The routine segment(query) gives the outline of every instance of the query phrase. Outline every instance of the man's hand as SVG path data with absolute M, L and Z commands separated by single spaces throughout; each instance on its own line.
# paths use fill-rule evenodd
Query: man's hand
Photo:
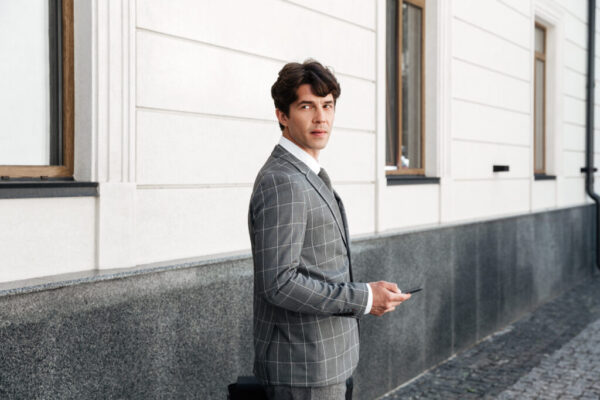
M 370 314 L 380 316 L 387 312 L 395 310 L 395 307 L 404 301 L 408 300 L 412 296 L 409 294 L 402 294 L 398 286 L 394 283 L 383 281 L 379 281 L 377 282 L 372 282 L 368 283 L 371 288 L 373 295 L 373 302 Z

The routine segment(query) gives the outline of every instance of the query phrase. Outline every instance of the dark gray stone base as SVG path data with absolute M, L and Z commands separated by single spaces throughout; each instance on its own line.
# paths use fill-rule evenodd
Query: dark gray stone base
M 133 399 L 174 398 L 222 399 L 226 397 L 226 386 L 240 375 L 250 375 L 252 370 L 252 264 L 248 256 L 216 262 L 156 268 L 130 273 L 97 275 L 39 286 L 0 291 L 0 398 L 34 398 L 57 399 L 80 398 L 124 398 Z M 369 399 L 382 395 L 425 370 L 473 344 L 591 275 L 594 267 L 595 242 L 593 205 L 510 218 L 365 239 L 353 243 L 355 278 L 360 281 L 387 280 L 397 282 L 402 289 L 422 285 L 425 289 L 395 311 L 380 318 L 369 316 L 361 321 L 361 360 L 355 375 L 355 399 Z

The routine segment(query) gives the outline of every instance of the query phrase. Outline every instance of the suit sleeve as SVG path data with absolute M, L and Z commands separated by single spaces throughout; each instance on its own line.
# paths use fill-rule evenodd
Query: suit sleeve
M 351 282 L 331 283 L 312 278 L 298 271 L 300 263 L 306 229 L 307 207 L 301 186 L 291 181 L 289 176 L 281 176 L 267 175 L 262 178 L 254 193 L 251 203 L 250 212 L 251 237 L 254 260 L 254 277 L 255 291 L 267 301 L 279 307 L 298 312 L 313 314 L 354 316 L 360 318 L 366 309 L 368 298 L 368 288 L 366 283 Z

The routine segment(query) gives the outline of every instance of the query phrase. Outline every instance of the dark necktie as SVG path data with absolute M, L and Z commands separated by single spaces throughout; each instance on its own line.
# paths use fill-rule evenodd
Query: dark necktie
M 328 188 L 333 195 L 334 194 L 332 186 L 331 181 L 325 169 L 321 168 L 318 175 Z M 340 224 L 344 224 L 344 220 L 341 213 L 341 208 L 336 197 L 334 200 L 332 203 L 333 211 L 336 217 Z M 345 225 L 342 225 L 343 229 L 345 230 Z
M 331 181 L 327 173 L 324 168 L 321 168 L 318 174 L 318 175 L 326 185 L 333 194 L 333 191 Z
M 341 207 L 336 198 L 333 204 L 334 209 L 334 213 L 339 222 L 343 224 L 343 232 L 344 230 L 343 236 L 347 239 L 345 220 L 341 213 Z M 325 184 L 333 195 L 333 191 L 331 181 L 325 169 L 321 168 L 318 175 Z M 352 269 L 350 263 L 349 270 L 350 281 L 353 282 Z M 348 252 L 350 251 L 348 247 Z

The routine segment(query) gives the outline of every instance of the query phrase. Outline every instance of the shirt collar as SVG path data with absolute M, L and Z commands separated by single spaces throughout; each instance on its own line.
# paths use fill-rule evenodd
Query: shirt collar
M 286 138 L 281 136 L 279 143 L 282 147 L 305 164 L 314 172 L 318 175 L 321 168 L 317 160 L 311 156 L 294 143 Z

